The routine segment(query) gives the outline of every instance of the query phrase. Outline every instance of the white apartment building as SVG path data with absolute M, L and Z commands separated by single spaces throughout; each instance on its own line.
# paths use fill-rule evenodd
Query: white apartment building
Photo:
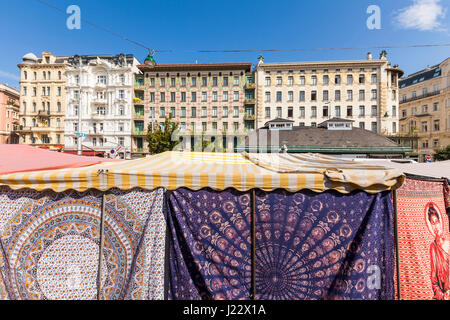
M 115 56 L 109 55 L 77 56 L 70 57 L 66 73 L 67 82 L 66 86 L 67 92 L 67 109 L 65 121 L 65 150 L 77 150 L 78 140 L 82 138 L 81 142 L 83 150 L 101 152 L 108 156 L 111 150 L 117 151 L 121 158 L 130 158 L 132 142 L 131 138 L 132 130 L 134 85 L 134 73 L 140 73 L 137 66 L 140 62 L 132 55 L 119 54 Z
M 279 63 L 263 63 L 263 57 L 259 57 L 259 62 L 255 69 L 257 89 L 257 128 L 263 127 L 266 122 L 278 118 L 293 120 L 295 126 L 316 126 L 320 123 L 334 117 L 354 120 L 354 126 L 386 135 L 395 134 L 398 130 L 398 107 L 399 103 L 398 80 L 404 73 L 397 66 L 391 67 L 385 53 L 381 52 L 379 60 L 374 60 L 369 52 L 365 60 Z

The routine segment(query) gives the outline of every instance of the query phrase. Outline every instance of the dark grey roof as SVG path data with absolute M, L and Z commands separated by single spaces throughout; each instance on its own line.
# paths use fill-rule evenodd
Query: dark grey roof
M 441 76 L 442 71 L 438 64 L 437 65 L 430 68 L 425 69 L 415 73 L 403 79 L 400 79 L 399 84 L 399 88 L 404 88 L 433 78 Z
M 245 138 L 245 144 L 248 145 L 249 137 L 252 137 L 251 141 L 257 141 L 254 135 L 259 135 L 260 131 L 265 130 L 267 134 L 267 141 L 261 145 L 271 141 L 272 134 L 279 134 L 279 146 L 285 144 L 289 147 L 307 147 L 348 148 L 390 148 L 401 147 L 397 143 L 379 134 L 364 129 L 353 127 L 352 130 L 327 130 L 326 128 L 312 127 L 305 126 L 301 127 L 296 126 L 291 130 L 271 130 L 264 128 L 259 129 L 252 132 Z

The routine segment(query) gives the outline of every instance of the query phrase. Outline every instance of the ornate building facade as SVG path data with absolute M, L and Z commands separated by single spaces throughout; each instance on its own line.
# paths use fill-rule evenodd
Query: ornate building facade
M 19 103 L 20 94 L 19 91 L 4 84 L 0 83 L 0 144 L 15 144 L 19 143 L 19 138 L 16 132 L 19 128 L 19 114 L 20 110 Z
M 119 54 L 115 56 L 109 55 L 73 56 L 68 59 L 67 76 L 67 109 L 65 121 L 65 150 L 71 152 L 77 151 L 80 143 L 83 151 L 101 153 L 106 156 L 115 156 L 119 154 L 121 158 L 131 158 L 131 137 L 132 133 L 134 76 L 139 73 L 137 66 L 140 62 L 132 55 Z
M 19 143 L 26 144 L 52 149 L 62 149 L 64 146 L 64 122 L 66 95 L 65 88 L 66 81 L 65 73 L 68 57 L 58 57 L 49 52 L 43 52 L 40 58 L 32 53 L 26 54 L 23 58 L 23 62 L 18 65 L 20 72 L 20 126 L 17 132 L 19 135 Z
M 424 162 L 427 155 L 433 155 L 436 149 L 440 149 L 450 145 L 450 57 L 439 64 L 414 73 L 400 80 L 399 84 L 400 90 L 400 129 L 399 136 L 413 136 L 418 138 L 417 152 L 416 156 L 420 162 Z
M 143 64 L 138 66 L 143 75 L 136 77 L 133 128 L 133 155 L 138 156 L 148 153 L 148 146 L 145 139 L 149 123 L 163 126 L 165 118 L 170 116 L 174 121 L 179 123 L 179 134 L 182 138 L 179 149 L 188 150 L 201 149 L 202 141 L 214 142 L 215 150 L 227 150 L 232 152 L 237 145 L 239 139 L 243 139 L 247 132 L 255 129 L 255 111 L 254 78 L 251 72 L 251 63 L 207 63 L 185 64 L 157 64 L 150 54 Z
M 259 57 L 259 62 L 255 69 L 257 92 L 256 102 L 257 106 L 256 121 L 258 127 L 262 127 L 267 121 L 278 118 L 283 118 L 294 121 L 295 126 L 316 126 L 320 123 L 334 117 L 354 120 L 354 126 L 381 134 L 386 135 L 398 132 L 398 79 L 404 73 L 396 67 L 391 67 L 384 51 L 378 60 L 372 59 L 370 52 L 365 60 L 280 63 L 264 63 L 263 57 Z

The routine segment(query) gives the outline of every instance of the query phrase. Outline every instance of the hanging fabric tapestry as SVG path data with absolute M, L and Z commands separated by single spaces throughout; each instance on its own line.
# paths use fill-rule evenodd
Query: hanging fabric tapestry
M 294 194 L 286 191 L 276 191 L 270 192 L 256 191 L 256 226 L 255 261 L 256 299 L 292 300 L 301 299 L 393 299 L 393 267 L 394 263 L 392 218 L 393 208 L 389 191 L 371 195 L 361 191 L 345 195 L 332 191 L 321 193 L 302 191 Z M 171 229 L 170 297 L 174 299 L 249 299 L 251 288 L 251 245 L 250 230 L 252 199 L 250 193 L 240 193 L 233 191 L 219 192 L 208 190 L 194 191 L 180 189 L 171 193 L 169 197 L 169 222 Z
M 431 299 L 450 300 L 450 287 L 449 260 L 450 248 L 449 221 L 445 209 L 443 189 L 443 182 L 407 178 L 403 186 L 397 192 L 398 227 L 399 249 L 400 289 L 401 299 L 410 300 L 427 300 Z
M 194 192 L 183 188 L 169 193 L 169 212 L 167 220 L 171 229 L 169 298 L 185 300 L 212 299 L 248 299 L 251 275 L 250 252 L 250 196 L 231 189 L 218 192 L 207 189 Z
M 256 299 L 272 300 L 353 299 L 394 299 L 393 272 L 394 257 L 392 220 L 393 208 L 389 191 L 372 195 L 360 191 L 354 192 L 349 195 L 343 195 L 333 191 L 318 194 L 308 191 L 304 191 L 293 194 L 283 191 L 268 192 L 256 191 Z
M 14 191 L 2 186 L 0 192 L 1 275 L 0 292 L 3 299 L 61 299 L 97 299 L 99 264 L 100 223 L 102 206 L 102 193 L 95 191 L 80 193 L 73 191 L 66 191 L 62 193 L 22 190 Z M 113 190 L 106 196 L 105 210 L 104 245 L 102 262 L 101 299 L 163 299 L 163 272 L 165 225 L 162 208 L 163 198 L 162 189 L 151 192 L 143 190 L 133 190 L 125 192 Z

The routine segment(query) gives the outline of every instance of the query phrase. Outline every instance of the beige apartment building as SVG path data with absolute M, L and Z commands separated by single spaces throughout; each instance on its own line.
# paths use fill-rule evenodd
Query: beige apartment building
M 144 156 L 148 151 L 148 145 L 146 141 L 147 130 L 150 123 L 156 123 L 163 127 L 165 118 L 171 116 L 175 122 L 179 123 L 179 134 L 182 138 L 181 150 L 191 150 L 202 148 L 201 140 L 214 143 L 216 150 L 224 148 L 230 151 L 237 147 L 238 139 L 243 139 L 248 132 L 255 129 L 255 85 L 250 63 L 206 63 L 184 64 L 157 64 L 150 54 L 143 64 L 138 66 L 143 75 L 136 75 L 134 107 L 132 153 L 133 157 Z
M 354 126 L 373 131 L 380 134 L 389 135 L 398 132 L 398 80 L 404 73 L 395 66 L 392 68 L 383 51 L 378 60 L 372 58 L 371 53 L 367 55 L 366 60 L 277 63 L 264 63 L 263 57 L 259 57 L 259 62 L 255 69 L 255 73 L 257 89 L 256 103 L 257 107 L 256 120 L 258 129 L 263 127 L 266 122 L 278 118 L 292 120 L 294 126 L 315 126 L 334 117 L 354 120 Z
M 428 154 L 432 156 L 436 149 L 444 148 L 450 144 L 450 58 L 448 58 L 441 63 L 412 74 L 404 78 L 399 81 L 400 95 L 400 130 L 399 135 L 412 136 L 418 137 L 418 148 L 417 152 L 419 161 L 423 162 Z
M 28 144 L 50 149 L 64 149 L 64 123 L 66 100 L 66 82 L 65 71 L 68 57 L 58 57 L 49 52 L 43 52 L 40 58 L 32 53 L 26 54 L 23 58 L 23 62 L 18 65 L 20 72 L 20 126 L 18 131 L 20 144 Z

